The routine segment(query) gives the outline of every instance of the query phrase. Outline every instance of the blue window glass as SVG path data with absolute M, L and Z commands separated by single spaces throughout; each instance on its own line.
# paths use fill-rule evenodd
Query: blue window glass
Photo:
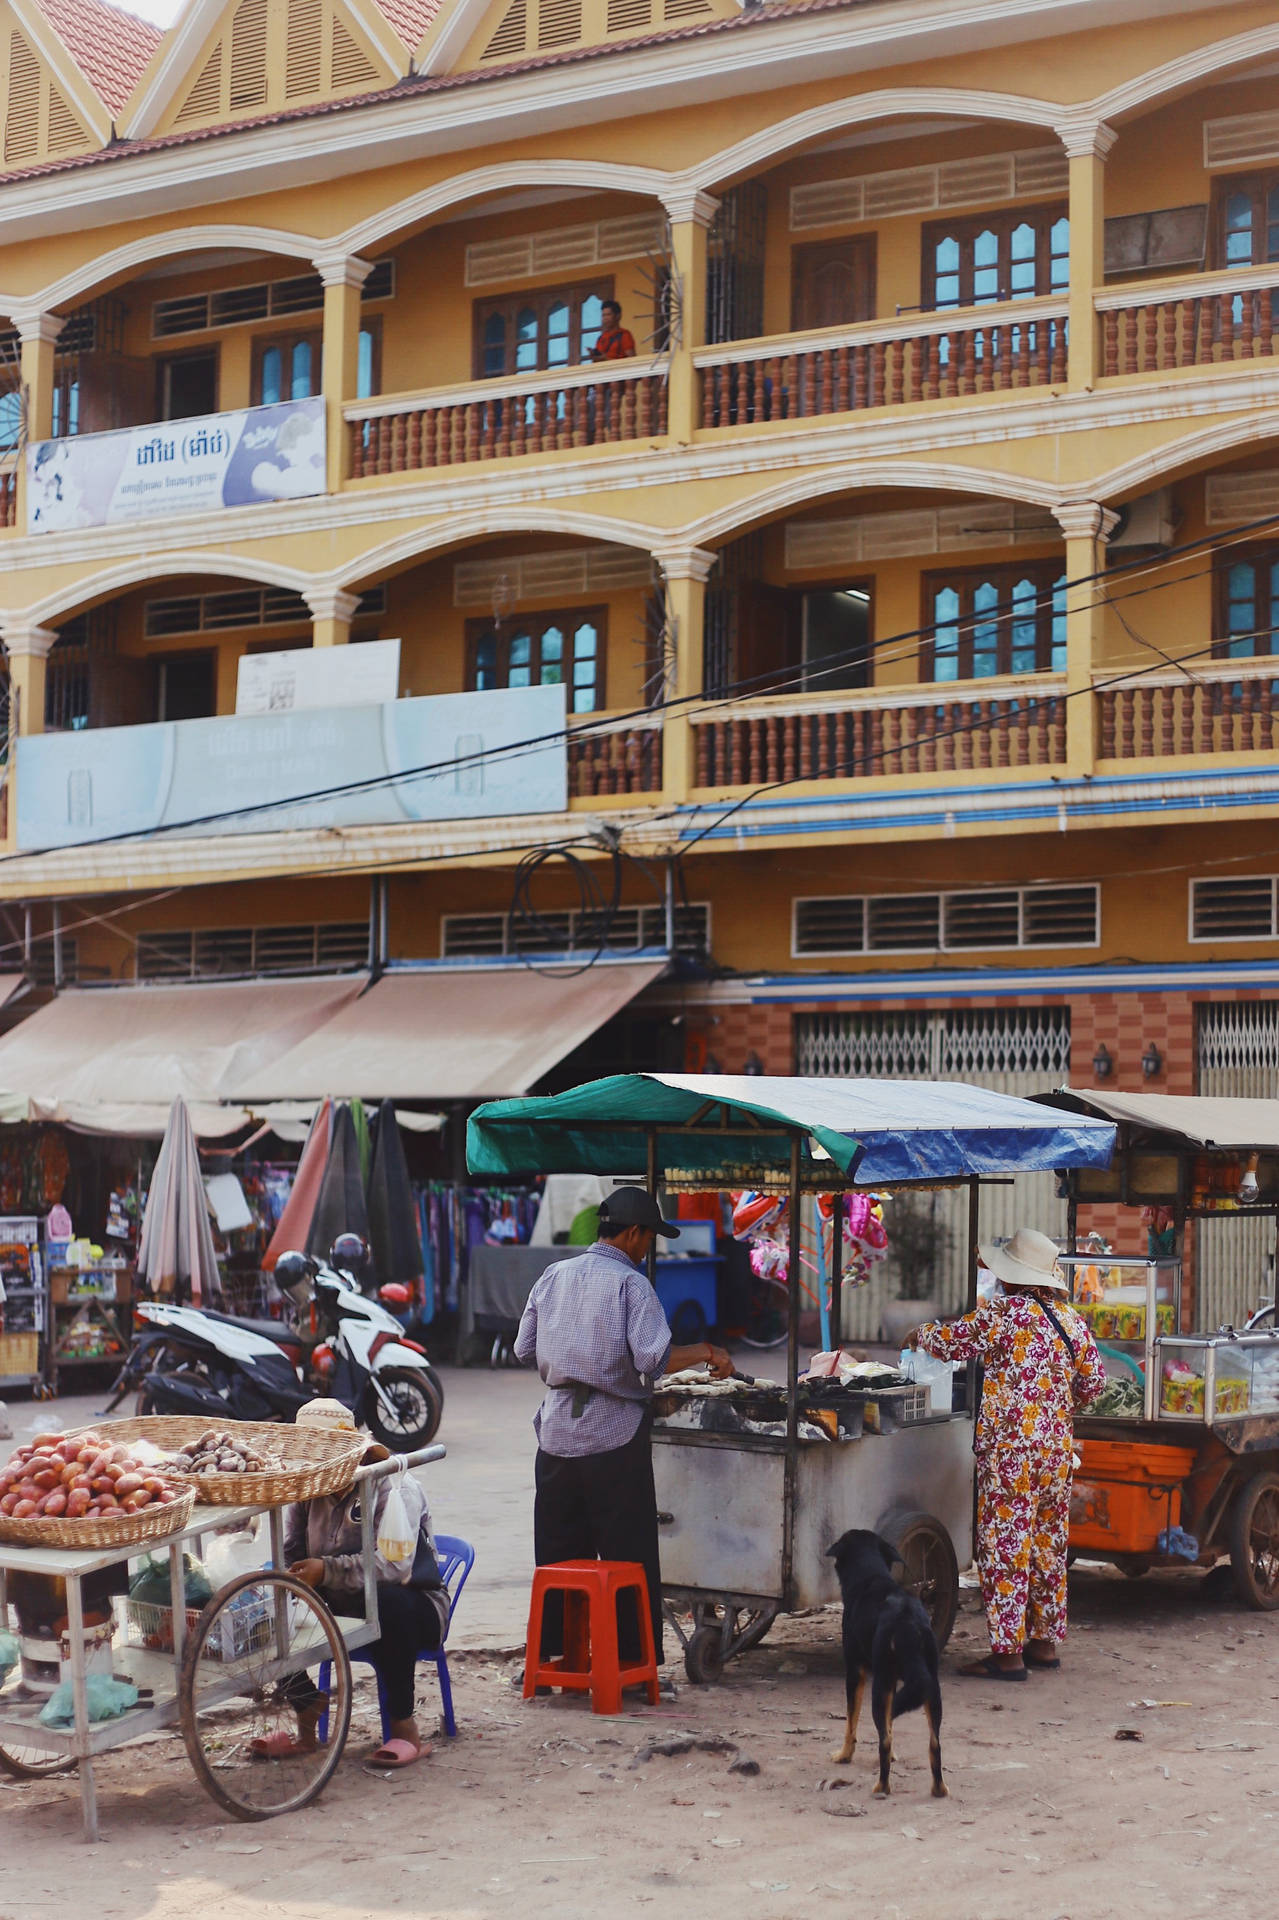
M 933 678 L 938 681 L 953 681 L 959 679 L 959 624 L 960 603 L 958 592 L 952 588 L 944 588 L 935 592 L 933 606 L 934 629 L 933 640 L 934 669 Z
M 358 346 L 357 369 L 357 397 L 362 399 L 372 396 L 375 390 L 374 379 L 375 356 L 374 351 L 374 336 L 370 329 L 365 328 L 360 331 Z
M 1037 636 L 1037 608 L 1038 590 L 1034 580 L 1024 579 L 1014 583 L 1011 594 L 1011 668 L 1014 673 L 1031 673 L 1036 670 Z
M 534 308 L 521 309 L 516 318 L 515 333 L 515 367 L 517 371 L 535 370 L 539 366 L 538 347 L 538 317 Z
M 934 253 L 934 301 L 936 308 L 960 305 L 960 282 L 961 248 L 957 238 L 948 235 L 936 243 Z
M 1240 191 L 1227 195 L 1223 219 L 1225 265 L 1251 264 L 1254 259 L 1254 205 L 1251 191 Z
M 21 398 L 17 391 L 11 390 L 0 394 L 0 449 L 7 451 L 15 449 L 20 443 L 22 416 Z M 55 417 L 54 436 L 58 436 L 59 428 Z M 55 389 L 55 415 L 57 410 L 58 393 Z
M 573 669 L 572 710 L 578 713 L 595 711 L 597 706 L 598 650 L 598 632 L 593 624 L 584 623 L 576 628 L 573 639 Z
M 976 586 L 973 596 L 972 651 L 973 657 L 972 678 L 991 677 L 999 672 L 998 650 L 999 626 L 997 611 L 1000 601 L 999 586 L 993 582 L 985 581 Z
M 310 397 L 314 390 L 312 382 L 313 353 L 311 343 L 304 340 L 294 343 L 291 356 L 290 398 L 295 400 Z
M 559 628 L 551 626 L 544 630 L 541 637 L 540 683 L 544 685 L 558 685 L 564 682 L 564 634 Z
M 1049 243 L 1049 291 L 1067 290 L 1069 283 L 1069 256 L 1070 234 L 1069 219 L 1063 216 L 1050 228 Z
M 1056 673 L 1064 672 L 1067 663 L 1066 608 L 1066 575 L 1062 576 L 1053 582 L 1051 604 L 1051 670 Z
M 570 332 L 571 310 L 567 301 L 561 301 L 552 305 L 548 310 L 546 318 L 546 365 L 550 367 L 566 365 L 571 357 L 571 343 Z
M 580 349 L 577 358 L 586 359 L 596 344 L 602 328 L 602 299 L 596 295 L 591 295 L 582 302 L 580 316 Z
M 491 632 L 483 635 L 476 644 L 473 690 L 490 690 L 498 686 L 497 659 L 497 636 Z
M 279 347 L 271 346 L 263 352 L 261 363 L 261 404 L 268 405 L 281 401 L 283 397 L 283 353 Z
M 502 375 L 506 370 L 506 319 L 500 312 L 493 312 L 485 322 L 483 330 L 481 359 L 482 377 L 488 378 Z
M 511 687 L 526 687 L 532 685 L 532 638 L 528 633 L 513 636 L 509 645 L 507 685 Z

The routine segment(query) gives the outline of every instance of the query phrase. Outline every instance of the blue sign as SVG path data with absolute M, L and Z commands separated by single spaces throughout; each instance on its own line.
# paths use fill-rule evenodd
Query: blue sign
M 562 685 L 398 700 L 387 704 L 233 716 L 22 737 L 16 744 L 17 847 L 25 853 L 162 830 L 201 836 L 564 812 L 567 805 L 566 696 Z
M 326 488 L 324 400 L 320 396 L 268 406 L 117 431 L 43 441 L 27 447 L 28 532 L 57 532 L 323 494 Z

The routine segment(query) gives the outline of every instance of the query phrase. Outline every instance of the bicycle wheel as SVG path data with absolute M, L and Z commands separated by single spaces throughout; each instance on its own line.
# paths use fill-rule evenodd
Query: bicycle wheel
M 73 1758 L 58 1755 L 41 1748 L 0 1744 L 0 1771 L 19 1779 L 33 1779 L 70 1771 L 77 1765 Z
M 184 1648 L 179 1690 L 182 1734 L 196 1776 L 217 1804 L 240 1819 L 257 1821 L 306 1806 L 319 1795 L 340 1759 L 350 1725 L 351 1673 L 346 1647 L 333 1615 L 315 1592 L 291 1574 L 269 1570 L 241 1575 L 219 1590 L 204 1609 Z M 318 1699 L 318 1669 L 329 1662 L 327 1742 L 303 1749 L 297 1745 L 299 1703 Z
M 789 1292 L 786 1284 L 777 1279 L 755 1276 L 752 1285 L 746 1320 L 741 1336 L 744 1343 L 758 1349 L 774 1348 L 784 1343 L 787 1337 Z

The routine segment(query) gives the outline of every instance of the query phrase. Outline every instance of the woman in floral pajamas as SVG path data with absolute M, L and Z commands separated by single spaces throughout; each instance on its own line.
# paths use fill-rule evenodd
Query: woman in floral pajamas
M 1105 1385 L 1104 1367 L 1088 1327 L 1063 1297 L 1069 1292 L 1053 1240 L 1022 1227 L 1003 1248 L 982 1247 L 981 1258 L 1003 1283 L 1006 1298 L 985 1302 L 953 1324 L 927 1323 L 912 1336 L 912 1344 L 941 1359 L 982 1362 L 986 1374 L 976 1432 L 978 1508 L 978 1555 L 991 1654 L 958 1669 L 965 1676 L 1024 1681 L 1027 1667 L 1058 1668 L 1057 1646 L 1066 1636 L 1067 1555 L 1074 1412 L 1097 1398 Z

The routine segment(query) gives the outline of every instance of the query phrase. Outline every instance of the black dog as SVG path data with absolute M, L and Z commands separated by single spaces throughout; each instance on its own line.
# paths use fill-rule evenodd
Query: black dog
M 827 1551 L 834 1560 L 843 1599 L 842 1643 L 845 1665 L 847 1716 L 844 1744 L 831 1758 L 844 1765 L 852 1760 L 867 1676 L 871 1684 L 871 1708 L 879 1744 L 879 1777 L 874 1794 L 889 1795 L 894 1717 L 922 1706 L 927 1712 L 933 1797 L 945 1797 L 948 1792 L 942 1777 L 940 1738 L 942 1706 L 938 1675 L 938 1647 L 927 1613 L 918 1598 L 900 1588 L 890 1572 L 898 1556 L 885 1540 L 869 1530 L 850 1530 Z

